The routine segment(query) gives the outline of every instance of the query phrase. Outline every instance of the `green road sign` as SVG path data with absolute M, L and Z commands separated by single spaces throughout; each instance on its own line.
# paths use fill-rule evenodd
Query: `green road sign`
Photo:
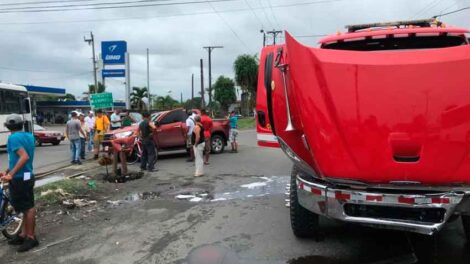
M 113 106 L 113 100 L 112 93 L 98 93 L 96 94 L 91 94 L 91 105 L 93 109 L 97 109 L 112 108 Z

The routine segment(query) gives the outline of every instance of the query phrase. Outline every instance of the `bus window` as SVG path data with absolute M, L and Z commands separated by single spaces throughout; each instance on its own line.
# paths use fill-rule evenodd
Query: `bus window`
M 20 102 L 20 94 L 13 92 L 8 91 L 4 91 L 3 94 L 4 103 L 3 106 L 3 112 L 8 113 L 19 113 L 23 112 L 21 110 L 22 102 Z

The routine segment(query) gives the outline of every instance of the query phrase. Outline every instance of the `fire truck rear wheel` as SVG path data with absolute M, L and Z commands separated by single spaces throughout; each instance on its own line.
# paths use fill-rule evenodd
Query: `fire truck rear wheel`
M 298 201 L 297 193 L 297 189 L 296 178 L 298 169 L 294 166 L 291 173 L 290 190 L 290 213 L 291 225 L 293 232 L 296 237 L 303 238 L 307 238 L 314 237 L 317 232 L 319 224 L 319 216 L 316 214 L 309 211 L 300 205 Z
M 470 242 L 470 215 L 462 215 L 461 218 L 462 218 L 462 222 L 463 226 L 467 241 Z

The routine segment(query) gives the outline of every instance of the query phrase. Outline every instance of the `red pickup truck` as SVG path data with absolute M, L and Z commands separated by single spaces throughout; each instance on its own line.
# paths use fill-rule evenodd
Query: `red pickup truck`
M 470 87 L 470 44 L 466 36 L 470 30 L 444 25 L 434 19 L 347 26 L 348 32 L 325 37 L 319 41 L 319 47 L 309 47 L 301 44 L 286 32 L 285 44 L 264 47 L 261 54 L 257 98 L 258 141 L 261 146 L 274 147 L 279 146 L 294 163 L 289 192 L 291 224 L 294 234 L 300 237 L 315 235 L 319 227 L 319 216 L 380 228 L 395 229 L 430 235 L 437 233 L 449 222 L 461 217 L 466 236 L 470 242 L 470 97 L 468 91 Z
M 159 112 L 152 114 L 151 119 L 156 124 L 157 128 L 152 135 L 157 148 L 157 154 L 165 151 L 184 150 L 186 149 L 186 137 L 187 131 L 186 120 L 188 116 L 185 110 L 181 108 L 172 110 Z M 211 134 L 211 139 L 212 153 L 218 154 L 223 152 L 228 140 L 229 130 L 229 121 L 225 119 L 214 119 Z M 104 146 L 110 146 L 110 140 L 118 138 L 132 137 L 137 130 L 138 126 L 139 125 L 135 124 L 134 125 L 120 129 L 111 131 L 105 135 Z

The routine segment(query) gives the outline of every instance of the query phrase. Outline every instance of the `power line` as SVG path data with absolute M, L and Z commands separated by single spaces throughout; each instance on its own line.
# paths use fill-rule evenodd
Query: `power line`
M 270 0 L 267 0 L 269 8 L 270 8 L 273 18 L 277 26 L 277 28 L 283 28 L 280 25 L 276 16 Z
M 470 9 L 470 6 L 462 8 L 452 11 L 442 14 L 433 16 L 433 18 L 435 18 L 445 16 L 456 13 L 466 10 Z
M 265 9 L 267 7 L 264 7 L 262 0 L 259 0 L 259 3 L 262 9 L 261 9 L 267 22 L 268 22 L 271 28 L 274 28 L 275 26 L 275 24 L 271 22 L 271 20 L 269 18 Z
M 232 27 L 224 18 L 215 8 L 210 1 L 206 1 L 217 15 L 225 24 L 230 30 L 237 39 L 243 44 L 247 51 L 249 49 L 248 45 L 244 42 Z
M 125 0 L 127 1 L 111 2 L 90 3 L 84 4 L 78 4 L 74 3 L 72 4 L 68 4 L 40 6 L 25 6 L 21 7 L 1 8 L 0 10 L 21 10 L 42 9 L 52 9 L 63 8 L 82 7 L 103 6 L 116 6 L 126 4 L 135 4 L 153 2 L 168 2 L 173 0 L 137 0 L 131 1 Z
M 249 8 L 251 12 L 252 12 L 255 17 L 259 22 L 261 26 L 261 28 L 264 28 L 264 24 L 263 23 L 259 17 L 249 3 L 248 0 L 244 0 L 244 1 Z
M 41 13 L 48 12 L 69 11 L 92 10 L 116 9 L 131 8 L 161 6 L 187 5 L 194 4 L 202 4 L 207 2 L 209 0 L 204 1 L 200 0 L 200 1 L 179 2 L 165 3 L 140 4 L 138 5 L 132 4 L 116 6 L 100 6 L 86 7 L 68 8 L 46 9 L 42 8 L 42 9 L 15 10 L 1 10 L 0 8 L 0 13 Z M 237 1 L 239 0 L 210 0 L 209 2 L 222 2 Z M 156 1 L 154 0 L 139 0 L 142 1 Z M 131 2 L 134 3 L 136 2 Z
M 417 17 L 418 15 L 423 14 L 428 11 L 440 4 L 440 2 L 443 0 L 436 0 L 432 2 L 431 2 L 426 6 L 415 14 L 413 17 Z
M 78 20 L 55 20 L 47 21 L 25 22 L 6 22 L 0 23 L 0 25 L 33 25 L 48 24 L 71 23 L 86 23 L 105 22 L 110 21 L 133 20 L 151 19 L 158 18 L 166 18 L 186 16 L 203 15 L 214 14 L 214 11 L 203 11 L 201 12 L 196 12 L 184 13 L 168 15 L 164 15 L 141 17 L 143 16 L 135 17 L 107 18 L 98 19 Z M 287 4 L 273 5 L 273 8 L 280 8 L 302 6 L 329 3 L 333 2 L 346 1 L 347 0 L 319 0 L 313 1 L 299 3 Z M 226 13 L 243 12 L 250 11 L 250 9 L 244 8 L 237 9 L 233 9 L 216 11 L 219 13 Z M 264 7 L 253 7 L 253 10 L 259 10 L 264 9 Z
M 1 3 L 0 6 L 14 6 L 18 5 L 39 4 L 52 4 L 56 3 L 73 2 L 86 2 L 99 1 L 97 0 L 59 0 L 57 1 L 43 1 L 35 2 L 37 1 L 25 2 L 5 3 Z

